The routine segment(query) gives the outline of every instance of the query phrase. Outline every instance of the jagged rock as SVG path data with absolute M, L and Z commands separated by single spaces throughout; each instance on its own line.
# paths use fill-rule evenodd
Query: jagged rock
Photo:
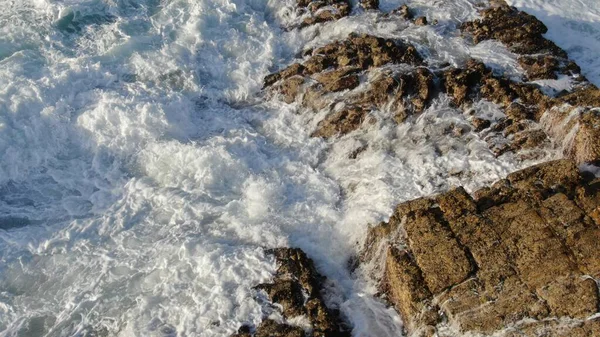
M 282 307 L 282 314 L 287 319 L 303 315 L 307 317 L 312 327 L 312 337 L 345 337 L 350 335 L 345 327 L 337 311 L 331 310 L 326 306 L 322 297 L 323 285 L 325 278 L 316 271 L 312 260 L 308 258 L 302 250 L 295 248 L 280 248 L 266 251 L 275 256 L 279 265 L 277 272 L 272 283 L 260 284 L 255 288 L 265 291 L 270 301 Z M 253 334 L 251 327 L 242 326 L 235 337 L 305 337 L 305 332 L 302 328 L 279 323 L 266 318 L 256 329 Z
M 509 6 L 503 0 L 495 6 L 481 11 L 482 19 L 461 24 L 461 32 L 471 35 L 475 44 L 485 40 L 495 39 L 503 43 L 512 51 L 521 55 L 518 60 L 529 80 L 550 79 L 556 79 L 558 73 L 578 76 L 580 80 L 584 80 L 579 68 L 574 62 L 568 60 L 567 53 L 551 41 L 542 36 L 547 32 L 547 28 L 543 23 L 533 16 Z
M 596 110 L 581 113 L 578 123 L 578 128 L 571 147 L 567 149 L 567 154 L 570 154 L 578 163 L 592 163 L 599 164 L 600 158 L 600 112 Z
M 353 104 L 367 110 L 374 107 L 381 109 L 391 102 L 393 116 L 397 123 L 402 123 L 410 114 L 423 112 L 433 97 L 434 87 L 434 76 L 427 68 L 418 68 L 412 72 L 395 75 L 389 74 L 385 74 L 371 81 L 368 89 L 361 93 L 348 99 Z
M 540 117 L 540 121 L 544 124 L 547 133 L 555 139 L 561 140 L 565 155 L 576 160 L 579 163 L 596 163 L 600 162 L 600 116 L 597 110 L 600 105 L 600 90 L 596 87 L 592 85 L 587 85 L 567 94 L 553 99 L 547 100 L 550 106 L 545 113 Z
M 281 324 L 269 319 L 263 321 L 256 330 L 254 334 L 251 331 L 250 327 L 246 326 L 242 326 L 237 333 L 231 336 L 232 337 L 300 337 L 305 337 L 305 332 L 302 328 L 293 326 L 286 324 Z
M 510 325 L 516 328 L 503 332 L 507 334 L 530 331 L 526 336 L 562 336 L 571 333 L 588 336 L 599 328 L 596 321 L 582 321 L 598 313 L 600 302 L 597 285 L 593 278 L 600 278 L 600 183 L 584 179 L 573 161 L 561 160 L 527 168 L 470 195 L 461 187 L 432 198 L 417 199 L 399 205 L 388 222 L 370 229 L 361 258 L 363 262 L 382 261 L 376 271 L 381 277 L 381 289 L 403 317 L 409 333 L 441 324 L 456 326 L 463 333 L 500 334 L 502 329 Z M 559 319 L 570 324 L 553 326 L 549 323 Z
M 417 17 L 414 22 L 416 25 L 420 26 L 424 26 L 428 24 L 426 17 L 422 16 L 421 17 Z
M 581 322 L 577 322 L 566 324 L 558 320 L 551 320 L 540 322 L 525 324 L 517 329 L 511 329 L 504 337 L 526 337 L 533 336 L 556 337 L 561 337 L 565 336 L 574 337 L 594 337 L 599 335 L 600 331 L 600 320 L 596 319 L 592 319 Z
M 463 32 L 471 35 L 475 43 L 491 39 L 496 39 L 507 45 L 512 51 L 518 54 L 551 54 L 566 58 L 566 53 L 552 42 L 542 36 L 547 32 L 547 28 L 543 23 L 533 16 L 509 6 L 505 4 L 485 9 L 480 12 L 482 19 L 464 23 L 460 27 Z
M 326 108 L 330 112 L 318 125 L 313 137 L 329 137 L 346 134 L 359 128 L 373 109 L 383 110 L 397 123 L 403 123 L 409 116 L 423 112 L 440 89 L 450 97 L 456 106 L 468 110 L 473 102 L 484 99 L 497 104 L 506 113 L 506 118 L 494 119 L 471 118 L 476 132 L 480 132 L 497 156 L 510 152 L 518 153 L 521 158 L 536 159 L 546 153 L 545 148 L 561 145 L 566 155 L 580 163 L 595 163 L 600 161 L 600 146 L 598 142 L 598 113 L 594 109 L 600 107 L 600 91 L 594 86 L 583 82 L 570 92 L 562 93 L 557 97 L 549 97 L 535 84 L 518 82 L 495 74 L 481 62 L 470 59 L 462 69 L 451 68 L 436 73 L 440 78 L 423 66 L 423 60 L 414 47 L 401 42 L 368 35 L 351 34 L 346 40 L 334 42 L 306 52 L 307 59 L 303 64 L 297 63 L 265 78 L 266 92 L 277 95 L 287 103 L 299 102 L 306 110 L 321 111 Z M 541 35 L 546 27 L 534 18 L 504 4 L 482 12 L 483 19 L 463 25 L 463 31 L 473 32 L 477 40 L 497 38 L 504 42 L 519 45 L 525 40 L 546 41 Z M 530 79 L 555 78 L 557 72 L 579 72 L 578 67 L 555 51 L 550 50 L 553 54 L 522 55 L 519 59 Z M 503 19 L 523 23 L 526 27 L 522 32 L 502 23 Z M 400 70 L 383 65 L 406 64 L 413 67 Z M 408 7 L 404 6 L 397 11 L 409 13 Z M 487 31 L 492 28 L 500 30 L 496 32 Z M 360 83 L 368 78 L 370 83 Z
M 393 118 L 396 122 L 401 123 L 410 115 L 414 113 L 421 113 L 426 108 L 432 97 L 433 89 L 433 75 L 428 69 L 419 68 L 409 74 L 391 75 L 384 75 L 372 81 L 367 90 L 354 95 L 349 96 L 344 100 L 350 104 L 343 109 L 332 113 L 325 117 L 318 125 L 312 136 L 328 138 L 333 136 L 346 134 L 359 128 L 366 119 L 370 110 L 375 109 L 382 109 L 391 102 Z M 305 95 L 305 100 L 319 100 L 323 97 L 312 93 L 308 96 Z M 314 101 L 305 103 L 315 106 Z M 354 86 L 356 82 L 347 81 Z
M 559 71 L 560 62 L 557 58 L 550 55 L 542 55 L 540 56 L 522 56 L 518 58 L 518 62 L 525 71 L 526 75 L 529 80 L 550 79 L 556 79 L 558 78 L 557 74 Z
M 289 104 L 294 102 L 297 95 L 301 92 L 301 88 L 305 81 L 305 79 L 301 76 L 295 76 L 285 79 L 281 84 L 276 87 L 278 91 L 282 96 L 283 101 Z
M 322 137 L 327 138 L 338 135 L 343 135 L 358 129 L 364 121 L 368 113 L 363 109 L 359 107 L 352 107 L 331 114 L 319 123 L 316 131 L 311 134 L 312 137 Z
M 413 46 L 400 42 L 365 34 L 351 34 L 347 40 L 335 42 L 314 50 L 312 55 L 323 55 L 335 67 L 354 66 L 363 69 L 367 69 L 373 67 L 378 67 L 390 63 L 404 63 L 414 65 L 420 65 L 424 62 Z
M 305 71 L 305 67 L 300 64 L 296 63 L 277 73 L 271 74 L 265 77 L 264 82 L 264 87 L 270 86 L 281 80 L 284 80 L 290 77 L 297 75 L 302 75 Z
M 476 117 L 471 120 L 471 122 L 475 129 L 475 131 L 479 132 L 491 126 L 491 122 L 490 120 Z
M 335 92 L 349 89 L 353 89 L 358 86 L 360 82 L 359 78 L 356 74 L 359 70 L 358 68 L 348 67 L 343 68 L 317 74 L 313 78 L 323 85 L 323 90 L 326 92 Z
M 482 98 L 497 104 L 505 111 L 507 118 L 482 125 L 479 118 L 471 118 L 477 132 L 490 127 L 493 132 L 500 133 L 507 141 L 499 147 L 492 143 L 492 149 L 496 155 L 501 155 L 509 151 L 514 152 L 538 148 L 551 138 L 561 143 L 567 156 L 574 159 L 579 163 L 594 163 L 600 161 L 600 142 L 598 141 L 600 120 L 599 114 L 592 109 L 600 107 L 600 90 L 591 84 L 584 85 L 570 93 L 554 98 L 546 95 L 536 86 L 532 84 L 514 82 L 508 79 L 497 76 L 481 62 L 469 59 L 464 69 L 450 68 L 443 73 L 443 88 L 457 106 L 467 107 L 473 102 Z
M 305 27 L 313 24 L 336 20 L 349 15 L 351 7 L 349 1 L 345 0 L 318 0 L 314 1 L 310 0 L 297 0 L 297 5 L 299 9 L 307 12 L 311 15 L 303 20 L 301 27 Z
M 366 10 L 375 10 L 379 9 L 379 0 L 360 0 L 360 6 Z
M 391 40 L 364 34 L 360 35 L 354 34 L 350 34 L 348 39 L 331 43 L 311 51 L 311 57 L 303 64 L 296 63 L 276 73 L 266 76 L 264 81 L 265 87 L 269 87 L 282 80 L 298 75 L 302 75 L 307 76 L 322 72 L 328 69 L 341 70 L 342 68 L 366 70 L 370 68 L 382 66 L 391 63 L 404 63 L 412 65 L 420 65 L 424 62 L 421 57 L 413 46 L 396 41 Z
M 403 5 L 398 8 L 390 12 L 390 14 L 394 15 L 398 15 L 403 18 L 407 20 L 409 20 L 413 18 L 414 16 L 411 11 L 409 7 L 407 5 Z
M 456 105 L 459 106 L 472 101 L 473 97 L 477 94 L 476 90 L 483 80 L 485 78 L 491 76 L 491 72 L 486 68 L 484 64 L 475 60 L 469 60 L 464 69 L 460 69 L 452 68 L 444 72 L 443 77 L 444 83 L 443 81 L 444 90 L 453 100 Z
M 384 291 L 388 296 L 390 301 L 397 304 L 397 308 L 404 318 L 404 323 L 409 330 L 413 331 L 435 326 L 440 319 L 437 313 L 438 308 L 431 304 L 431 294 L 425 283 L 421 271 L 412 258 L 406 251 L 400 250 L 394 247 L 389 247 L 386 257 L 385 266 L 385 273 L 386 277 L 383 281 L 383 287 Z
M 265 320 L 258 328 L 256 332 L 255 337 L 304 337 L 305 333 L 303 329 L 298 327 L 291 326 L 286 324 L 279 324 L 272 320 Z
M 368 35 L 351 34 L 346 40 L 334 42 L 309 52 L 310 57 L 302 64 L 297 63 L 265 78 L 265 86 L 268 93 L 278 93 L 283 101 L 290 103 L 299 100 L 304 107 L 317 111 L 333 106 L 335 102 L 343 102 L 345 106 L 332 112 L 321 121 L 311 136 L 318 137 L 329 137 L 346 134 L 360 127 L 371 109 L 389 109 L 393 119 L 400 123 L 412 114 L 423 112 L 433 98 L 435 77 L 427 68 L 420 67 L 424 62 L 413 46 L 400 42 Z M 416 67 L 402 72 L 386 70 L 381 71 L 381 67 L 390 64 L 406 64 Z M 361 80 L 374 72 L 380 72 L 364 89 L 358 92 L 351 91 L 360 85 Z M 341 92 L 342 96 L 328 95 Z

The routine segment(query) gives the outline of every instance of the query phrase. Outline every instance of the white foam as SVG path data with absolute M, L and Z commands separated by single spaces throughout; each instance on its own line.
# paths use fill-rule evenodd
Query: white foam
M 562 1 L 558 0 L 507 0 L 509 4 L 530 14 L 534 15 L 548 27 L 548 32 L 545 36 L 567 52 L 570 58 L 574 60 L 582 68 L 582 72 L 593 84 L 600 85 L 600 60 L 597 56 L 600 52 L 600 7 L 597 0 Z
M 395 312 L 373 296 L 376 290 L 367 278 L 351 276 L 346 263 L 359 249 L 368 225 L 387 219 L 396 203 L 463 184 L 471 190 L 528 164 L 507 155 L 495 159 L 483 141 L 468 130 L 467 116 L 450 107 L 443 97 L 426 113 L 398 127 L 382 112 L 374 112 L 377 123 L 333 143 L 309 137 L 308 115 L 298 114 L 298 107 L 274 101 L 259 103 L 263 76 L 289 63 L 304 46 L 318 46 L 356 31 L 409 40 L 434 63 L 460 63 L 475 56 L 510 72 L 510 56 L 496 47 L 489 53 L 466 44 L 453 30 L 458 23 L 476 16 L 472 2 L 432 4 L 426 1 L 414 2 L 415 8 L 441 21 L 437 26 L 417 27 L 398 19 L 382 20 L 372 13 L 362 13 L 336 22 L 287 32 L 280 27 L 296 20 L 291 1 L 242 0 L 102 1 L 0 0 L 0 155 L 0 336 L 78 336 L 91 329 L 107 329 L 110 336 L 227 336 L 244 323 L 257 324 L 268 311 L 255 297 L 253 286 L 270 279 L 276 268 L 273 258 L 264 255 L 263 247 L 293 246 L 303 248 L 329 280 L 328 297 L 355 326 L 355 336 L 396 336 L 402 324 Z M 370 146 L 353 161 L 348 153 L 365 144 Z M 457 127 L 467 130 L 460 138 L 447 131 Z M 400 5 L 384 0 L 384 7 Z

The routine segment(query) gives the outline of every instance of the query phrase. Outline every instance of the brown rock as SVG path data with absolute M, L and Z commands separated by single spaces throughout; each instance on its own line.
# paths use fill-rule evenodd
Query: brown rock
M 584 181 L 574 161 L 561 160 L 535 166 L 514 173 L 489 187 L 476 192 L 474 200 L 463 188 L 457 188 L 431 199 L 422 198 L 399 205 L 388 222 L 370 229 L 361 260 L 367 262 L 382 258 L 381 245 L 388 245 L 382 281 L 382 289 L 406 321 L 409 332 L 439 324 L 436 305 L 449 325 L 457 327 L 464 333 L 498 334 L 509 325 L 515 328 L 505 333 L 522 333 L 526 336 L 562 336 L 566 333 L 585 336 L 598 329 L 597 323 L 583 324 L 581 320 L 597 315 L 600 301 L 596 282 L 585 275 L 597 275 L 600 270 L 600 229 L 592 219 L 600 208 L 599 184 L 595 181 Z M 568 323 L 559 325 L 550 323 L 558 319 Z M 406 246 L 406 250 L 400 250 L 395 246 Z
M 379 0 L 360 0 L 360 6 L 366 10 L 375 10 L 379 9 Z
M 565 103 L 569 104 L 573 106 L 588 107 L 600 107 L 600 90 L 595 86 L 590 84 L 585 86 L 578 88 L 567 94 L 561 96 L 557 99 L 561 103 Z
M 558 79 L 557 73 L 560 69 L 559 70 L 560 63 L 558 59 L 550 55 L 544 55 L 542 56 L 523 56 L 519 57 L 518 61 L 521 66 L 525 71 L 527 77 L 530 81 L 544 79 Z
M 349 89 L 353 89 L 359 85 L 359 79 L 357 75 L 358 69 L 356 68 L 342 68 L 336 70 L 320 73 L 314 76 L 317 81 L 323 85 L 323 87 L 326 92 L 335 92 Z
M 312 336 L 319 337 L 348 337 L 349 333 L 343 324 L 337 311 L 333 311 L 326 306 L 322 297 L 324 277 L 317 272 L 312 260 L 308 258 L 304 252 L 299 249 L 285 248 L 281 248 L 266 251 L 275 256 L 279 265 L 276 275 L 272 283 L 258 285 L 256 288 L 266 292 L 270 300 L 283 308 L 282 313 L 285 318 L 291 318 L 302 315 L 306 316 L 311 325 Z M 253 335 L 251 332 L 251 328 L 247 326 L 242 327 L 235 336 L 240 337 L 269 337 L 273 336 L 290 337 L 305 337 L 305 331 L 301 328 L 283 324 L 267 319 L 260 324 Z
M 436 310 L 430 303 L 432 296 L 423 279 L 421 271 L 410 255 L 405 251 L 401 251 L 394 247 L 389 247 L 387 253 L 384 278 L 383 282 L 385 291 L 388 295 L 390 300 L 404 317 L 406 317 L 405 324 L 408 330 L 414 330 L 423 325 L 435 325 L 439 319 Z
M 314 55 L 308 60 L 304 63 L 305 69 L 304 74 L 309 75 L 321 72 L 331 67 L 335 64 L 333 58 L 320 55 Z
M 455 104 L 459 106 L 471 101 L 473 97 L 476 93 L 476 89 L 480 86 L 484 78 L 490 76 L 490 72 L 483 63 L 473 60 L 471 60 L 466 63 L 465 69 L 459 69 L 453 68 L 444 72 L 443 76 L 445 92 L 453 99 Z
M 504 280 L 492 291 L 487 290 L 475 279 L 470 279 L 452 288 L 448 293 L 442 294 L 439 298 L 441 308 L 448 316 L 451 322 L 458 325 L 462 331 L 484 331 L 489 332 L 503 329 L 510 322 L 516 322 L 526 318 L 540 318 L 548 313 L 544 304 L 519 281 L 517 277 L 512 276 Z
M 296 63 L 279 72 L 266 76 L 264 80 L 264 86 L 267 87 L 272 85 L 281 80 L 284 80 L 293 76 L 298 75 L 302 75 L 306 68 L 300 64 Z
M 423 112 L 430 102 L 433 96 L 434 88 L 434 76 L 430 71 L 424 68 L 418 68 L 412 72 L 393 76 L 386 74 L 375 79 L 371 82 L 368 90 L 350 98 L 354 105 L 363 107 L 365 109 L 377 108 L 381 109 L 390 102 L 396 108 L 391 111 L 395 114 L 397 123 L 402 123 L 410 114 Z M 397 117 L 402 115 L 402 119 Z
M 417 17 L 414 22 L 416 25 L 420 26 L 424 26 L 428 24 L 426 17 L 422 16 L 421 17 Z
M 311 51 L 309 59 L 303 64 L 295 64 L 274 74 L 268 75 L 265 79 L 265 87 L 270 89 L 270 93 L 279 92 L 286 103 L 294 102 L 304 92 L 303 105 L 319 110 L 332 103 L 329 98 L 324 97 L 327 93 L 355 89 L 360 83 L 359 72 L 391 63 L 405 63 L 413 65 L 422 65 L 422 59 L 413 46 L 399 42 L 368 35 L 351 34 L 346 40 L 334 42 Z M 402 98 L 406 98 L 410 106 L 409 110 L 415 109 L 419 111 L 423 110 L 431 98 L 433 82 L 433 75 L 426 69 L 419 68 L 412 74 L 407 76 Z M 364 102 L 369 99 L 365 95 L 362 102 L 357 101 L 355 105 L 381 107 L 384 95 L 386 99 L 393 89 L 390 85 L 385 91 L 379 102 Z M 306 77 L 310 76 L 321 85 L 303 85 L 312 81 Z
M 257 289 L 265 290 L 271 300 L 276 303 L 280 304 L 283 308 L 283 313 L 288 317 L 293 317 L 301 315 L 304 313 L 304 303 L 303 288 L 300 283 L 292 280 L 283 280 L 283 281 L 271 284 L 263 284 L 258 286 Z
M 398 15 L 407 20 L 409 20 L 413 18 L 414 17 L 409 8 L 407 5 L 403 5 L 389 13 L 395 15 Z
M 305 81 L 304 77 L 300 76 L 294 76 L 285 80 L 277 89 L 281 94 L 284 102 L 290 104 L 294 102 L 296 97 L 300 92 L 301 88 Z
M 328 0 L 322 1 L 302 0 L 298 0 L 297 3 L 298 8 L 306 10 L 311 15 L 302 21 L 301 28 L 311 25 L 340 19 L 350 14 L 350 3 L 346 0 Z
M 491 126 L 491 121 L 486 119 L 475 117 L 471 119 L 471 122 L 475 129 L 475 131 L 479 132 Z
M 406 232 L 409 245 L 417 263 L 423 272 L 423 276 L 429 289 L 434 293 L 438 293 L 444 289 L 462 281 L 467 278 L 473 270 L 473 266 L 470 264 L 468 256 L 456 240 L 451 232 L 442 222 L 433 211 L 418 212 L 416 215 L 407 219 L 404 224 L 404 228 Z
M 577 131 L 571 148 L 567 150 L 567 153 L 579 163 L 591 163 L 600 164 L 600 111 L 587 111 L 582 113 L 578 121 Z
M 490 39 L 496 39 L 507 45 L 512 51 L 518 54 L 541 54 L 546 53 L 555 55 L 566 58 L 566 53 L 550 41 L 542 36 L 547 32 L 547 28 L 543 23 L 533 16 L 506 5 L 499 6 L 486 9 L 481 12 L 482 19 L 471 22 L 462 23 L 461 28 L 462 31 L 471 35 L 475 43 Z
M 576 275 L 568 275 L 570 276 L 560 277 L 539 289 L 539 295 L 546 301 L 554 316 L 561 317 L 565 316 L 584 319 L 598 312 L 598 306 L 599 302 L 598 293 L 598 289 L 595 280 Z
M 366 117 L 366 112 L 361 108 L 354 107 L 332 113 L 319 123 L 316 130 L 312 133 L 311 137 L 322 137 L 327 138 L 338 135 L 343 135 L 355 130 L 358 129 L 365 119 Z
M 304 337 L 305 333 L 303 329 L 285 324 L 280 324 L 272 320 L 267 319 L 259 326 L 256 332 L 255 337 Z

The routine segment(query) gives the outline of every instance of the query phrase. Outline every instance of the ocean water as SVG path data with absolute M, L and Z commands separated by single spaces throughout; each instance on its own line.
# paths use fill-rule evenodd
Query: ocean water
M 470 46 L 455 32 L 456 24 L 476 17 L 478 1 L 407 1 L 416 11 L 440 22 L 435 26 L 417 27 L 398 20 L 356 10 L 351 17 L 297 31 L 283 28 L 300 20 L 290 0 L 0 0 L 0 337 L 79 336 L 228 336 L 243 324 L 257 324 L 270 312 L 253 287 L 272 278 L 277 264 L 262 248 L 289 246 L 303 248 L 328 280 L 327 300 L 354 326 L 354 336 L 397 336 L 402 323 L 397 314 L 374 296 L 376 289 L 367 275 L 349 273 L 347 264 L 359 250 L 369 225 L 386 220 L 397 203 L 464 184 L 471 191 L 530 164 L 559 157 L 559 150 L 550 147 L 530 161 L 509 154 L 495 158 L 484 140 L 469 132 L 467 117 L 441 96 L 428 111 L 402 125 L 395 125 L 380 112 L 372 126 L 332 141 L 308 137 L 319 121 L 296 105 L 263 98 L 262 77 L 291 63 L 301 50 L 346 37 L 350 32 L 363 32 L 411 41 L 432 65 L 448 62 L 458 66 L 471 56 L 480 59 L 497 71 L 516 76 L 521 72 L 512 54 L 496 41 Z M 600 83 L 599 63 L 589 53 L 600 48 L 600 18 L 595 1 L 518 1 L 514 4 L 539 16 L 550 25 L 549 36 L 570 52 L 593 82 Z M 473 112 L 493 118 L 503 115 L 493 104 L 479 102 Z M 405 2 L 384 0 L 381 7 L 387 11 Z M 354 160 L 348 154 L 367 143 L 369 148 Z M 454 128 L 468 130 L 460 138 L 447 131 Z M 560 35 L 567 26 L 571 38 Z

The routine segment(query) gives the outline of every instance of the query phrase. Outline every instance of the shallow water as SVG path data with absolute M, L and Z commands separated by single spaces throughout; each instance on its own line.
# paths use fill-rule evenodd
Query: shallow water
M 474 189 L 532 163 L 507 155 L 495 159 L 485 142 L 469 132 L 457 139 L 443 130 L 469 125 L 464 115 L 441 98 L 424 114 L 399 127 L 380 114 L 375 125 L 332 142 L 308 137 L 315 125 L 293 105 L 261 99 L 262 77 L 290 63 L 299 51 L 362 31 L 414 42 L 431 64 L 449 62 L 458 66 L 469 57 L 479 58 L 498 71 L 519 74 L 514 56 L 498 43 L 488 42 L 475 47 L 467 45 L 453 28 L 462 21 L 476 17 L 475 1 L 408 1 L 411 6 L 440 22 L 438 26 L 418 27 L 360 12 L 334 23 L 290 31 L 280 28 L 296 21 L 292 0 L 142 0 L 0 0 L 0 255 L 0 336 L 227 336 L 244 323 L 258 323 L 269 311 L 258 301 L 253 285 L 269 280 L 276 268 L 273 258 L 264 255 L 263 247 L 294 246 L 305 250 L 332 284 L 328 299 L 354 326 L 354 336 L 396 336 L 401 323 L 395 312 L 373 297 L 375 290 L 366 277 L 349 275 L 346 264 L 359 248 L 369 224 L 385 220 L 398 202 L 441 191 L 458 184 Z M 475 113 L 491 116 L 502 114 L 494 106 L 480 102 Z M 592 81 L 599 67 L 583 58 L 577 60 Z M 371 146 L 355 160 L 348 159 L 348 154 L 368 142 Z M 385 0 L 381 7 L 387 11 L 401 2 Z M 556 40 L 571 52 L 576 43 Z M 536 162 L 559 156 L 550 150 Z M 579 47 L 597 47 L 586 40 Z

